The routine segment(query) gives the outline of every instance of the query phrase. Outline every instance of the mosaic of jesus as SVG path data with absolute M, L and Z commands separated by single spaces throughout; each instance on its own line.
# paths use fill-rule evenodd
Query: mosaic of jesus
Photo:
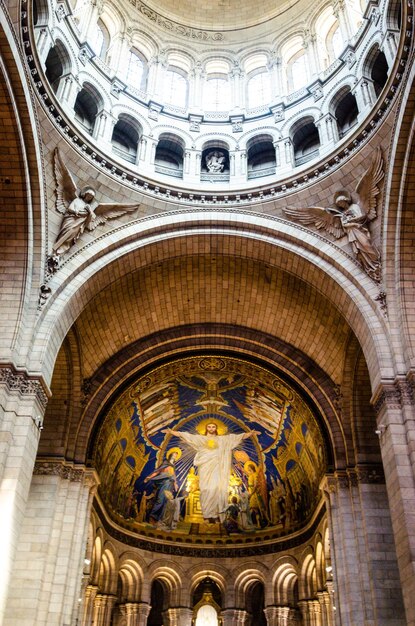
M 323 438 L 312 411 L 299 394 L 274 374 L 259 366 L 236 359 L 211 357 L 187 358 L 156 369 L 130 386 L 113 404 L 103 420 L 94 453 L 94 461 L 101 476 L 100 495 L 115 522 L 141 535 L 157 533 L 168 538 L 181 536 L 200 542 L 220 536 L 236 542 L 261 536 L 275 536 L 306 524 L 319 497 L 318 485 L 325 467 Z

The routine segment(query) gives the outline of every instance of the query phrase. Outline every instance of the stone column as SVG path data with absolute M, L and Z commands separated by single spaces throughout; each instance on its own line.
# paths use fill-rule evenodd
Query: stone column
M 332 150 L 339 138 L 337 126 L 337 122 L 335 118 L 331 113 L 328 113 L 316 122 L 316 127 L 318 128 L 320 140 L 320 154 L 323 154 Z
M 266 616 L 268 626 L 288 626 L 289 622 L 289 618 L 291 610 L 290 607 L 278 606 L 270 606 L 263 609 Z
M 333 622 L 333 612 L 330 594 L 328 591 L 318 591 L 317 595 L 320 606 L 321 614 L 321 626 L 331 626 Z
M 94 609 L 94 604 L 98 589 L 97 585 L 87 585 L 84 596 L 83 609 L 82 620 L 81 622 L 82 626 L 91 626 Z
M 372 106 L 376 99 L 376 95 L 372 81 L 365 77 L 361 77 L 352 90 L 352 94 L 355 96 L 359 113 L 358 117 L 360 122 L 372 109 Z
M 389 382 L 380 384 L 372 399 L 377 416 L 377 431 L 379 435 L 383 464 L 386 469 L 386 485 L 388 494 L 401 586 L 406 612 L 406 625 L 415 626 L 415 457 L 415 410 L 414 391 L 415 373 L 411 371 L 406 376 L 398 378 L 393 384 Z M 396 588 L 399 581 L 395 581 L 395 569 L 393 568 L 387 578 L 388 582 L 389 594 L 393 594 L 391 587 L 393 583 Z M 383 551 L 383 529 L 379 537 L 380 545 Z M 399 590 L 395 590 L 395 595 L 399 596 Z M 396 620 L 397 609 L 393 614 Z M 389 554 L 383 559 L 390 558 Z M 376 578 L 379 579 L 379 571 Z
M 192 623 L 193 613 L 192 609 L 183 607 L 178 608 L 171 608 L 166 611 L 168 619 L 168 626 L 191 626 Z
M 27 502 L 35 458 L 49 392 L 40 377 L 30 376 L 24 372 L 18 371 L 12 366 L 2 365 L 0 369 L 0 624 L 2 623 L 7 601 L 7 614 L 10 618 L 10 625 L 19 624 L 19 616 L 22 604 L 18 597 L 23 589 L 33 604 L 34 598 L 30 596 L 24 582 L 36 565 L 35 555 L 28 555 L 20 562 L 16 563 L 16 554 L 22 550 L 21 532 L 27 510 Z M 36 519 L 32 519 L 33 531 L 36 532 Z M 30 543 L 22 547 L 30 552 Z M 9 583 L 11 592 L 8 599 Z
M 392 533 L 390 526 L 390 517 L 381 465 L 365 465 L 338 472 L 333 475 L 326 476 L 321 485 L 326 501 L 331 542 L 331 554 L 335 594 L 336 618 L 341 626 L 354 626 L 358 624 L 374 624 L 386 626 L 391 615 L 395 615 L 398 624 L 403 614 Z M 385 584 L 389 587 L 389 594 L 384 593 Z
M 151 609 L 150 605 L 146 603 L 136 603 L 131 602 L 123 604 L 119 607 L 121 615 L 126 618 L 126 626 L 146 626 L 147 622 L 147 619 Z
M 241 109 L 245 108 L 245 100 L 244 93 L 241 87 L 243 83 L 243 72 L 238 62 L 235 62 L 234 65 L 229 74 L 231 81 L 231 105 L 232 109 L 238 108 Z
M 121 75 L 125 78 L 127 74 L 128 68 L 126 61 L 128 52 L 131 46 L 131 38 L 124 33 L 120 33 L 115 39 L 114 42 L 110 44 L 107 54 L 107 61 L 113 71 L 115 76 L 120 76 Z
M 89 40 L 93 30 L 95 29 L 99 18 L 103 10 L 103 0 L 91 0 L 87 10 L 82 17 L 80 24 L 81 31 L 80 34 L 80 41 L 83 42 Z
M 201 63 L 197 62 L 191 71 L 189 75 L 189 108 L 193 108 L 198 109 L 202 106 L 203 96 L 203 86 L 205 75 Z
M 307 31 L 303 38 L 303 47 L 305 51 L 308 62 L 308 65 L 310 76 L 307 78 L 312 79 L 316 77 L 319 71 L 319 60 L 318 56 L 317 47 L 316 36 L 309 31 Z
M 321 612 L 320 605 L 318 600 L 302 600 L 298 602 L 301 613 L 303 621 L 303 626 L 321 626 Z
M 282 69 L 282 61 L 280 57 L 273 55 L 268 65 L 268 70 L 270 74 L 271 92 L 272 100 L 280 99 L 284 91 L 283 87 L 282 74 L 281 67 Z
M 191 153 L 190 150 L 185 150 L 184 155 L 184 166 L 183 170 L 184 175 L 188 175 L 190 172 Z
M 333 4 L 333 12 L 338 21 L 342 37 L 344 43 L 347 43 L 350 39 L 352 35 L 352 32 L 350 23 L 346 8 L 346 4 L 345 0 L 336 0 Z
M 80 465 L 76 465 L 59 460 L 47 459 L 36 462 L 16 556 L 12 582 L 16 589 L 24 589 L 30 602 L 25 605 L 16 598 L 18 611 L 13 601 L 9 602 L 6 613 L 8 626 L 25 624 L 25 626 L 56 626 L 60 624 L 72 624 L 78 616 L 82 576 L 91 506 L 98 481 L 95 472 Z

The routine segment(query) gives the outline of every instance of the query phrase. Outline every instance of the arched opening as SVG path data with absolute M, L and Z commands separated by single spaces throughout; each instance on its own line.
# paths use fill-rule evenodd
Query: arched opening
M 157 146 L 155 157 L 155 171 L 159 173 L 177 178 L 183 178 L 184 141 L 177 136 L 169 133 L 165 133 L 160 136 Z
M 179 68 L 173 67 L 169 67 L 165 74 L 163 82 L 163 94 L 164 99 L 167 104 L 176 106 L 184 109 L 187 105 L 188 91 L 188 82 L 184 71 Z
M 222 622 L 220 618 L 220 611 L 222 604 L 222 598 L 220 590 L 217 584 L 208 576 L 200 582 L 193 595 L 193 613 L 192 626 L 221 626 Z
M 272 139 L 272 137 L 268 135 L 260 135 L 250 140 L 247 145 L 247 154 L 248 166 L 247 171 L 248 175 L 248 179 L 252 179 L 275 174 L 276 160 L 275 151 Z
M 358 108 L 356 98 L 351 92 L 349 87 L 346 87 L 338 93 L 334 99 L 330 108 L 334 111 L 334 115 L 336 119 L 338 128 L 339 136 L 341 138 L 347 134 L 358 122 Z
M 167 607 L 167 599 L 164 586 L 160 581 L 156 579 L 152 582 L 151 589 L 151 609 L 148 618 L 147 622 L 147 626 L 163 626 L 164 622 L 164 618 L 163 614 Z
M 111 141 L 113 152 L 128 162 L 135 163 L 137 159 L 138 144 L 140 136 L 140 128 L 137 122 L 127 114 L 121 114 L 114 128 Z
M 69 55 L 65 47 L 62 42 L 58 40 L 54 46 L 50 48 L 49 52 L 46 59 L 45 64 L 46 69 L 45 74 L 54 93 L 58 92 L 59 87 L 62 77 L 68 74 L 71 69 L 71 65 Z
M 46 25 L 48 23 L 49 15 L 48 4 L 46 0 L 34 0 L 32 4 L 33 18 L 33 24 L 38 27 Z
M 92 86 L 86 83 L 85 83 L 77 96 L 74 107 L 75 115 L 75 119 L 82 128 L 85 131 L 89 134 L 93 133 L 96 120 L 99 111 L 102 105 L 100 96 Z
M 204 102 L 203 106 L 205 111 L 209 111 L 213 112 L 218 111 L 228 111 L 231 107 L 231 96 L 230 83 L 227 76 L 223 74 L 212 74 L 207 77 L 204 92 Z
M 373 81 L 375 92 L 378 98 L 388 79 L 388 69 L 389 69 L 386 57 L 383 51 L 379 50 L 373 62 L 371 70 L 371 77 Z
M 264 612 L 265 604 L 265 599 L 264 584 L 259 581 L 255 581 L 249 589 L 247 601 L 247 609 L 250 615 L 251 623 L 256 625 L 254 626 L 267 626 L 267 620 Z
M 290 132 L 292 140 L 294 155 L 294 162 L 295 166 L 299 166 L 319 156 L 320 139 L 318 130 L 312 117 L 306 117 L 296 123 Z

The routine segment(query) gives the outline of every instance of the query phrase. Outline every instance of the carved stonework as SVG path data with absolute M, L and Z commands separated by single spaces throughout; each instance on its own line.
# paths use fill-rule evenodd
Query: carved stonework
M 370 484 L 385 484 L 385 479 L 383 467 L 381 464 L 371 464 L 362 466 L 360 465 L 356 467 L 356 471 L 357 477 L 359 483 Z
M 380 308 L 385 316 L 386 318 L 388 313 L 387 304 L 387 299 L 386 292 L 384 291 L 380 291 L 377 297 L 374 297 L 375 301 L 379 302 Z
M 54 154 L 54 170 L 56 185 L 56 210 L 63 215 L 61 227 L 52 249 L 51 259 L 55 259 L 69 250 L 86 230 L 93 231 L 98 226 L 110 220 L 135 211 L 139 208 L 140 204 L 100 203 L 96 202 L 96 190 L 91 186 L 86 186 L 80 189 L 75 182 L 71 174 L 61 158 L 58 148 L 56 148 Z
M 46 407 L 48 400 L 48 396 L 42 383 L 40 378 L 30 377 L 26 372 L 19 372 L 12 367 L 0 365 L 0 384 L 6 385 L 10 391 L 17 391 L 23 395 L 31 395 L 36 397 L 42 407 Z
M 34 475 L 57 476 L 63 479 L 73 482 L 82 482 L 91 489 L 97 488 L 98 480 L 95 471 L 82 465 L 81 466 L 61 460 L 44 460 L 40 459 L 35 462 L 34 471 Z
M 401 399 L 401 404 L 406 406 L 410 406 L 414 405 L 414 382 L 410 379 L 408 380 L 398 380 L 396 383 L 396 387 L 399 391 Z
M 384 176 L 383 158 L 379 148 L 371 165 L 366 171 L 356 186 L 354 199 L 349 191 L 344 189 L 335 193 L 333 200 L 334 207 L 328 208 L 317 207 L 299 208 L 285 208 L 284 211 L 288 217 L 302 224 L 325 230 L 336 238 L 347 237 L 356 259 L 368 276 L 379 284 L 381 277 L 381 261 L 379 252 L 372 243 L 368 224 L 377 217 L 377 197 L 380 192 L 379 185 Z

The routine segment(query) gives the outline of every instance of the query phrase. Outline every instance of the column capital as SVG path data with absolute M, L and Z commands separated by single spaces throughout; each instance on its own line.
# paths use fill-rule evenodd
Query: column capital
M 9 392 L 16 392 L 23 396 L 34 396 L 42 408 L 45 409 L 49 398 L 51 397 L 51 392 L 41 376 L 32 376 L 26 371 L 18 370 L 11 364 L 0 364 L 0 385 L 5 385 Z

